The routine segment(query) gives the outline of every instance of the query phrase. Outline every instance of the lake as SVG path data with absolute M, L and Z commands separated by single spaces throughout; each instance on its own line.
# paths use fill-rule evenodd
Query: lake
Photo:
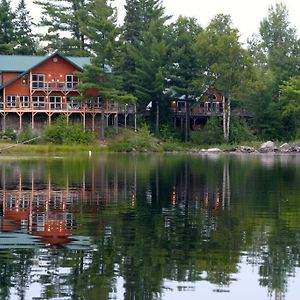
M 279 299 L 294 300 L 299 299 L 300 231 L 300 155 L 220 155 L 154 154 L 84 154 L 50 157 L 0 157 L 0 299 L 173 299 Z

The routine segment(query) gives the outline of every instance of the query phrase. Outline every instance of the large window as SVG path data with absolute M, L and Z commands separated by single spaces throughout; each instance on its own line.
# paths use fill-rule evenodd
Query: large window
M 45 97 L 43 96 L 33 96 L 32 99 L 32 103 L 34 108 L 44 108 L 45 106 Z
M 50 109 L 61 109 L 62 107 L 62 97 L 60 96 L 51 96 L 49 97 Z
M 20 96 L 20 107 L 26 108 L 24 107 L 29 107 L 29 96 Z
M 32 77 L 32 88 L 38 89 L 39 88 L 44 88 L 45 86 L 45 75 L 43 74 L 33 74 Z
M 68 75 L 66 75 L 66 85 L 67 89 L 75 89 L 77 86 L 79 81 L 77 76 L 70 74 Z
M 14 95 L 8 95 L 6 98 L 7 103 L 7 107 L 16 107 L 16 96 Z

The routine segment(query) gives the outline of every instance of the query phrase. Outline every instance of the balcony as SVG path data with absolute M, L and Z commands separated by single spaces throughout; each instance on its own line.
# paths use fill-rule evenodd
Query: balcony
M 54 91 L 68 92 L 73 91 L 77 91 L 77 88 L 78 82 L 72 82 L 66 81 L 68 82 L 62 81 L 32 81 L 31 84 L 31 90 L 34 91 L 42 91 L 48 93 Z

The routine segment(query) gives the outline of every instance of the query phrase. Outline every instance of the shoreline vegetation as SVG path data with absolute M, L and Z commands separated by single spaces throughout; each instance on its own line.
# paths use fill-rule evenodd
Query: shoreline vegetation
M 113 128 L 109 128 L 106 133 L 105 141 L 101 141 L 95 137 L 91 140 L 73 140 L 55 139 L 51 134 L 51 139 L 47 138 L 47 130 L 38 138 L 31 138 L 29 143 L 21 137 L 3 139 L 0 143 L 0 154 L 19 154 L 42 154 L 73 153 L 94 152 L 135 153 L 133 152 L 142 153 L 150 152 L 165 153 L 192 153 L 196 154 L 234 153 L 288 153 L 300 153 L 300 142 L 287 143 L 268 141 L 267 142 L 253 141 L 223 144 L 199 144 L 191 142 L 183 142 L 171 136 L 157 138 L 151 134 L 147 126 L 143 126 L 136 132 L 133 130 L 120 128 L 117 133 Z

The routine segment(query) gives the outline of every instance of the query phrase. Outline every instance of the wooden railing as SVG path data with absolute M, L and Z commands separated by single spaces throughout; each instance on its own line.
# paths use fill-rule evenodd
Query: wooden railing
M 23 103 L 17 101 L 13 106 L 6 102 L 0 102 L 0 111 L 11 112 L 22 112 L 45 111 L 68 112 L 66 111 L 75 112 L 94 112 L 98 113 L 102 112 L 102 105 L 96 105 L 84 103 L 80 103 L 56 102 L 41 102 L 37 103 L 29 101 L 25 107 Z M 109 113 L 109 112 L 114 113 L 128 113 L 130 114 L 135 112 L 135 108 L 134 105 L 120 104 L 110 102 L 104 104 L 104 112 Z
M 77 91 L 77 88 L 78 82 L 74 82 L 54 81 L 47 81 L 49 82 L 43 81 L 32 81 L 31 84 L 31 89 L 35 91 L 47 91 L 45 92 L 52 91 Z

